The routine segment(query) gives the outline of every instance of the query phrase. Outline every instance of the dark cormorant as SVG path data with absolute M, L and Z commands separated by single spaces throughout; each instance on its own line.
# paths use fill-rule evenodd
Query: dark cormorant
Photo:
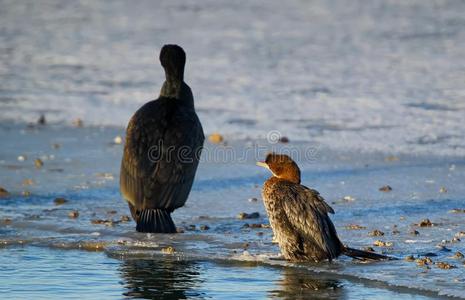
M 164 45 L 160 53 L 160 61 L 165 71 L 166 79 L 161 89 L 159 98 L 143 105 L 130 119 L 126 132 L 126 139 L 120 174 L 120 189 L 122 194 L 127 201 L 133 218 L 137 224 L 136 230 L 140 232 L 173 233 L 177 230 L 170 215 L 175 209 L 184 206 L 191 189 L 198 164 L 201 150 L 204 140 L 203 129 L 195 111 L 192 92 L 190 88 L 183 80 L 186 57 L 184 50 L 176 45 Z
M 264 183 L 262 195 L 269 219 L 275 238 L 279 245 L 284 258 L 291 261 L 314 261 L 331 260 L 343 254 L 356 258 L 379 260 L 390 258 L 383 255 L 345 247 L 339 239 L 334 226 L 328 215 L 334 213 L 333 209 L 327 204 L 317 191 L 300 184 L 300 170 L 296 163 L 287 155 L 271 153 L 266 156 L 265 162 L 258 162 L 257 165 L 267 168 L 272 172 L 273 176 Z

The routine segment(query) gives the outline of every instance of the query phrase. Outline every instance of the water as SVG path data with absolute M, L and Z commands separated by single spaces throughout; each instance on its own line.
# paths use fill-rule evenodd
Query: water
M 391 294 L 400 297 L 452 295 L 464 298 L 464 260 L 452 257 L 456 251 L 464 252 L 463 242 L 453 237 L 463 238 L 465 227 L 463 213 L 450 212 L 455 208 L 463 208 L 465 162 L 461 157 L 449 158 L 430 156 L 397 156 L 396 160 L 381 153 L 365 154 L 333 151 L 323 148 L 315 148 L 314 160 L 302 161 L 303 183 L 319 190 L 337 213 L 332 217 L 343 242 L 353 247 L 371 246 L 378 239 L 394 243 L 389 247 L 374 247 L 376 251 L 403 258 L 409 254 L 419 258 L 429 252 L 434 262 L 446 262 L 456 267 L 449 270 L 440 269 L 436 263 L 427 267 L 417 266 L 415 262 L 397 261 L 361 264 L 344 257 L 333 263 L 293 265 L 279 260 L 279 249 L 272 242 L 272 231 L 268 228 L 251 228 L 250 224 L 268 224 L 262 201 L 250 201 L 260 197 L 260 187 L 269 174 L 253 164 L 262 148 L 295 151 L 315 147 L 308 143 L 270 144 L 264 142 L 230 141 L 229 146 L 207 145 L 189 201 L 172 215 L 177 226 L 184 229 L 185 233 L 174 235 L 140 234 L 135 232 L 133 221 L 123 222 L 120 218 L 130 212 L 118 192 L 118 176 L 122 147 L 112 143 L 114 137 L 122 132 L 122 128 L 96 127 L 76 128 L 57 126 L 34 127 L 6 125 L 1 129 L 3 141 L 8 141 L 0 152 L 0 172 L 3 186 L 10 190 L 11 196 L 0 201 L 0 243 L 4 251 L 0 280 L 13 297 L 23 295 L 12 288 L 23 276 L 29 254 L 39 253 L 37 269 L 26 273 L 39 279 L 47 274 L 56 273 L 50 280 L 68 276 L 76 262 L 78 275 L 81 269 L 79 262 L 86 261 L 88 275 L 74 280 L 88 292 L 107 297 L 126 294 L 136 296 L 140 291 L 128 291 L 119 284 L 136 287 L 135 281 L 127 280 L 123 271 L 129 263 L 147 265 L 148 273 L 157 262 L 176 261 L 175 270 L 184 269 L 183 264 L 195 264 L 196 275 L 180 273 L 172 278 L 184 282 L 184 277 L 194 276 L 190 297 L 239 297 L 260 298 L 265 297 L 288 298 L 286 289 L 299 289 L 300 279 L 291 279 L 283 287 L 280 281 L 283 273 L 298 273 L 297 277 L 324 278 L 343 282 L 337 289 L 323 290 L 335 298 L 350 298 L 353 294 L 371 298 Z M 23 297 L 46 297 L 72 287 L 75 283 L 68 283 L 55 289 L 25 289 Z M 224 153 L 225 148 L 239 154 L 248 153 L 244 158 L 226 163 L 218 153 Z M 256 212 L 260 213 L 259 219 L 241 220 L 236 217 L 240 212 Z M 426 228 L 413 225 L 428 217 L 436 226 Z M 372 238 L 368 233 L 375 229 L 382 230 L 386 235 Z M 35 157 L 41 157 L 45 163 L 41 169 L 34 168 Z M 103 279 L 98 288 L 92 288 L 84 282 Z M 377 190 L 385 183 L 394 189 L 387 194 Z M 58 197 L 63 197 L 69 201 L 62 205 L 56 205 L 53 200 Z M 351 224 L 365 226 L 359 230 L 346 229 Z M 155 284 L 154 293 L 161 291 L 150 276 L 148 284 Z M 80 213 L 76 219 L 67 215 L 74 210 Z M 174 247 L 175 253 L 165 253 L 166 247 Z M 17 161 L 17 155 L 27 156 L 26 161 Z M 447 246 L 448 251 L 438 248 L 439 244 Z M 411 234 L 412 229 L 420 232 L 416 237 Z M 209 230 L 201 230 L 201 225 L 207 225 Z M 341 200 L 348 195 L 354 200 Z M 257 149 L 257 154 L 245 149 Z M 19 263 L 10 262 L 13 256 Z M 448 192 L 439 192 L 444 186 Z M 59 149 L 51 146 L 60 143 Z M 27 190 L 31 195 L 22 195 Z M 102 225 L 95 220 L 104 220 Z
M 270 298 L 287 299 L 312 298 L 432 298 L 451 296 L 465 298 L 465 260 L 453 256 L 458 251 L 464 253 L 465 225 L 464 214 L 452 210 L 465 208 L 464 79 L 465 59 L 464 1 L 377 1 L 372 3 L 331 1 L 261 1 L 207 2 L 187 1 L 131 1 L 94 2 L 14 1 L 0 0 L 0 185 L 12 194 L 0 201 L 0 293 L 7 298 L 79 298 Z M 176 211 L 172 218 L 185 233 L 174 235 L 151 235 L 136 233 L 134 223 L 125 219 L 129 212 L 119 193 L 118 178 L 122 146 L 112 142 L 116 136 L 124 136 L 124 127 L 131 114 L 143 103 L 157 95 L 164 76 L 156 58 L 161 45 L 169 42 L 182 44 L 188 55 L 186 79 L 194 91 L 199 116 L 207 133 L 218 131 L 226 137 L 227 145 L 207 144 L 187 206 Z M 374 247 L 376 251 L 398 257 L 430 255 L 435 263 L 425 267 L 403 260 L 364 264 L 342 257 L 332 264 L 292 264 L 281 261 L 269 227 L 253 228 L 254 224 L 268 224 L 259 189 L 270 174 L 254 165 L 270 150 L 290 152 L 302 168 L 303 183 L 318 190 L 337 213 L 332 218 L 343 242 L 353 247 Z M 240 220 L 235 216 L 242 212 L 259 212 L 259 219 Z M 431 228 L 414 225 L 427 217 L 435 224 Z M 291 144 L 272 143 L 281 135 L 289 136 Z M 44 113 L 48 126 L 31 125 Z M 77 117 L 84 121 L 83 129 L 70 126 Z M 377 239 L 392 243 L 389 247 L 372 246 Z M 456 267 L 448 270 L 437 267 L 441 261 Z M 53 202 L 58 196 L 69 200 L 61 206 Z M 373 237 L 368 234 L 378 228 L 385 236 Z M 36 157 L 45 163 L 40 169 L 33 167 Z M 389 184 L 393 191 L 385 193 L 377 189 Z M 80 214 L 76 219 L 68 216 L 74 210 Z M 175 253 L 165 253 L 168 246 L 175 248 Z M 361 225 L 361 229 L 348 229 L 349 225 Z
M 458 155 L 465 155 L 464 113 L 465 39 L 465 3 L 461 1 L 374 1 L 302 1 L 221 1 L 139 1 L 136 6 L 130 1 L 95 2 L 91 1 L 27 1 L 1 0 L 0 5 L 0 77 L 0 119 L 27 122 L 37 119 L 44 112 L 50 121 L 69 123 L 79 116 L 86 124 L 125 126 L 130 116 L 141 104 L 157 96 L 163 80 L 163 72 L 157 59 L 159 50 L 164 43 L 178 43 L 184 47 L 188 56 L 186 79 L 193 89 L 200 118 L 208 134 L 218 130 L 232 138 L 263 137 L 271 130 L 277 130 L 294 140 L 315 141 L 339 149 L 390 151 Z

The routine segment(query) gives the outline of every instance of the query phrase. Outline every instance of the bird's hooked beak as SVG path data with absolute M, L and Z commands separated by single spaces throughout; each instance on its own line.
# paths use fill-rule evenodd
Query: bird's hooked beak
M 257 164 L 255 165 L 269 169 L 268 165 L 264 162 L 259 161 L 255 163 Z

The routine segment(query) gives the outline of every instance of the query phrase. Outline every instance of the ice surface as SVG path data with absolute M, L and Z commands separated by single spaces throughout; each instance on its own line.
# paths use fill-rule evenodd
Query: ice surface
M 296 265 L 277 260 L 279 253 L 278 247 L 271 243 L 272 233 L 269 228 L 252 228 L 251 224 L 268 224 L 260 194 L 261 184 L 270 174 L 254 165 L 256 158 L 252 151 L 242 160 L 226 162 L 205 157 L 198 170 L 197 178 L 186 206 L 174 212 L 173 217 L 177 226 L 184 229 L 185 233 L 174 235 L 140 234 L 135 232 L 133 222 L 120 222 L 121 216 L 130 214 L 118 191 L 118 176 L 122 145 L 112 144 L 114 137 L 123 133 L 117 128 L 72 128 L 57 126 L 26 128 L 22 126 L 5 126 L 1 131 L 3 140 L 9 142 L 0 150 L 0 165 L 1 185 L 11 193 L 11 197 L 0 200 L 0 246 L 13 249 L 25 245 L 57 249 L 78 249 L 90 251 L 104 251 L 111 257 L 123 259 L 156 259 L 163 255 L 181 260 L 258 263 L 269 266 L 291 268 L 304 268 L 310 272 L 343 279 L 415 294 L 465 296 L 465 271 L 464 260 L 452 257 L 458 251 L 464 253 L 465 224 L 464 213 L 452 212 L 453 208 L 465 209 L 464 193 L 465 163 L 462 158 L 435 156 L 413 156 L 401 155 L 394 158 L 381 153 L 366 154 L 318 149 L 313 161 L 297 158 L 302 170 L 304 184 L 318 190 L 337 213 L 332 217 L 342 241 L 352 247 L 373 246 L 376 251 L 402 258 L 412 254 L 415 258 L 430 255 L 435 264 L 423 267 L 405 260 L 363 264 L 342 257 L 332 264 L 308 264 Z M 250 141 L 230 141 L 227 146 L 207 144 L 205 153 L 217 153 L 228 146 L 237 153 L 252 146 Z M 292 143 L 285 145 L 270 145 L 263 141 L 255 141 L 256 147 L 263 146 L 302 150 L 314 145 L 307 143 Z M 259 219 L 240 220 L 236 216 L 242 212 L 260 212 Z M 33 160 L 37 157 L 54 157 L 44 161 L 43 168 L 35 169 Z M 377 247 L 372 244 L 377 240 L 394 243 L 391 247 Z M 439 269 L 437 262 L 446 262 L 456 267 L 449 270 Z M 427 217 L 435 225 L 431 227 L 415 226 Z M 62 205 L 54 205 L 55 197 L 64 197 L 69 201 Z M 385 236 L 373 237 L 368 234 L 375 229 L 383 231 Z M 175 249 L 175 254 L 164 254 L 163 249 L 170 246 Z M 378 191 L 384 184 L 393 187 L 391 192 Z M 75 210 L 79 212 L 79 218 L 69 218 L 68 213 Z M 362 229 L 346 229 L 350 225 L 361 225 Z M 18 154 L 28 156 L 24 161 L 17 161 Z M 25 179 L 32 179 L 33 185 L 24 185 Z M 95 220 L 114 221 L 95 225 Z M 209 225 L 209 230 L 200 230 L 201 225 Z M 25 196 L 21 194 L 25 190 L 31 191 L 31 195 Z M 60 142 L 58 150 L 50 146 Z M 412 230 L 417 230 L 420 235 L 411 235 Z M 440 249 L 437 245 L 444 245 L 447 249 Z M 259 201 L 248 201 L 255 197 Z
M 231 138 L 264 137 L 271 130 L 277 130 L 293 140 L 313 141 L 335 149 L 452 155 L 465 155 L 465 32 L 464 1 L 349 1 L 230 1 L 139 1 L 136 6 L 130 1 L 95 2 L 91 1 L 14 1 L 2 0 L 0 14 L 0 121 L 33 122 L 44 112 L 49 121 L 69 123 L 76 118 L 84 119 L 85 124 L 125 126 L 130 116 L 141 104 L 157 96 L 163 80 L 163 73 L 157 58 L 159 50 L 164 43 L 178 43 L 184 47 L 188 56 L 186 79 L 193 89 L 199 114 L 207 133 L 219 132 Z

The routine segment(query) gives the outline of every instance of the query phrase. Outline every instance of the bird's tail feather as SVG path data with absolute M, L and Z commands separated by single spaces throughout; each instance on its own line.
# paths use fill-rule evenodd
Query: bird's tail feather
M 136 229 L 138 232 L 157 233 L 175 233 L 176 229 L 175 225 L 171 217 L 171 213 L 169 211 L 161 209 L 143 209 L 136 220 L 137 224 Z
M 347 247 L 345 247 L 343 251 L 343 254 L 356 259 L 360 259 L 379 260 L 396 260 L 397 258 L 371 252 Z

